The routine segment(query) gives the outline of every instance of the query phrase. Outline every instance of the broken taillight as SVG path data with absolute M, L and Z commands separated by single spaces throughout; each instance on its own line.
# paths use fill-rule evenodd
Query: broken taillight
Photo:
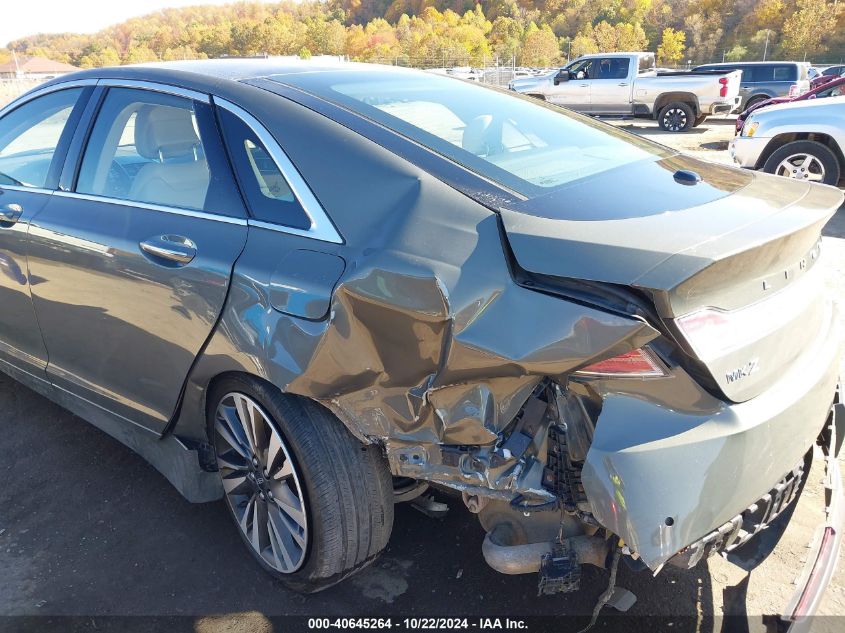
M 622 378 L 636 378 L 659 377 L 667 375 L 662 366 L 652 352 L 644 347 L 592 364 L 574 373 L 579 375 L 590 376 L 602 376 Z

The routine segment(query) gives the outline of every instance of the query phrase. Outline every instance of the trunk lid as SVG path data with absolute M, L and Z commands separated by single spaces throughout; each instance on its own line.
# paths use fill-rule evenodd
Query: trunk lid
M 638 288 L 652 297 L 657 313 L 683 350 L 703 364 L 726 397 L 734 401 L 748 400 L 763 391 L 784 366 L 799 357 L 819 331 L 827 312 L 818 262 L 821 229 L 843 201 L 838 189 L 715 165 L 684 156 L 673 157 L 627 165 L 569 185 L 501 211 L 504 230 L 517 264 L 528 272 L 553 277 L 610 283 Z M 674 177 L 678 170 L 695 171 L 702 180 L 693 186 L 678 183 Z

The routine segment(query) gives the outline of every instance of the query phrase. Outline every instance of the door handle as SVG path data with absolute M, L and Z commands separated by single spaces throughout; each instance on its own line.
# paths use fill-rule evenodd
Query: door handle
M 626 82 L 622 82 L 618 84 L 618 86 L 623 87 L 630 85 Z
M 198 252 L 195 243 L 191 240 L 185 237 L 176 235 L 161 235 L 156 237 L 145 240 L 139 243 L 141 250 L 155 258 L 162 259 L 182 265 L 184 265 L 192 261 Z
M 588 84 L 580 84 L 580 87 L 587 87 L 590 85 Z
M 21 205 L 14 203 L 11 203 L 0 206 L 0 225 L 6 225 L 7 227 L 15 224 L 20 218 L 23 212 L 23 209 Z

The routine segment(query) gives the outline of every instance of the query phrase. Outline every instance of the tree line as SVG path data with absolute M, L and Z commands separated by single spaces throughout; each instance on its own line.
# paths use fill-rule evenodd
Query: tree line
M 680 65 L 725 59 L 734 61 L 777 57 L 813 61 L 838 61 L 845 50 L 845 13 L 837 0 L 500 0 L 492 2 L 425 0 L 308 0 L 301 2 L 257 3 L 253 2 L 168 9 L 133 18 L 93 34 L 36 34 L 10 42 L 0 54 L 0 62 L 7 60 L 12 50 L 21 55 L 37 55 L 83 67 L 94 67 L 152 61 L 262 55 L 345 55 L 351 59 L 416 66 L 493 65 L 550 66 L 585 53 L 639 50 L 656 51 L 659 65 Z

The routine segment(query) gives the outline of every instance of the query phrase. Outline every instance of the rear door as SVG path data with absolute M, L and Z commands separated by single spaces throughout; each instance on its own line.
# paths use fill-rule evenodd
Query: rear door
M 31 218 L 46 205 L 58 181 L 58 175 L 68 143 L 85 102 L 92 89 L 75 86 L 40 95 L 10 107 L 0 118 L 0 361 L 43 378 L 48 357 L 30 299 L 29 274 L 26 256 L 27 229 Z
M 633 76 L 631 58 L 622 56 L 609 56 L 594 59 L 594 77 L 589 80 L 590 86 L 590 112 L 605 114 L 631 114 L 631 85 Z
M 184 382 L 192 364 L 215 325 L 226 298 L 232 267 L 244 244 L 247 231 L 245 212 L 227 161 L 208 96 L 174 88 L 150 86 L 143 88 L 110 85 L 104 94 L 97 115 L 74 137 L 73 146 L 80 146 L 78 162 L 71 155 L 61 178 L 65 191 L 56 192 L 31 222 L 29 261 L 33 285 L 33 302 L 49 356 L 47 375 L 55 385 L 156 432 L 162 432 L 174 412 Z

